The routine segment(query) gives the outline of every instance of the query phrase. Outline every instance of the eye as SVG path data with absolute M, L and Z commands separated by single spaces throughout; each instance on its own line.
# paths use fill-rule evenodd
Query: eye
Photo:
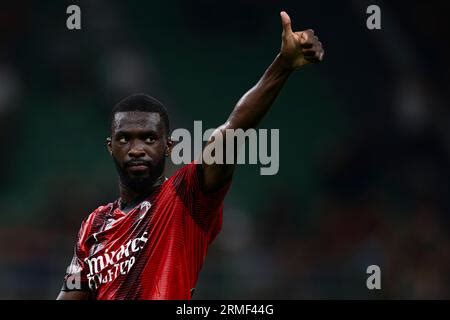
M 145 143 L 150 144 L 155 142 L 156 140 L 154 137 L 150 136 L 145 139 Z
M 118 139 L 119 143 L 124 144 L 125 144 L 129 141 L 125 138 L 127 137 L 122 137 Z

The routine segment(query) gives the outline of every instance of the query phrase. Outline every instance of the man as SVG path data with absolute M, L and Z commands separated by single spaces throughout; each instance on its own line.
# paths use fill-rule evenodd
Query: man
M 194 289 L 209 245 L 217 235 L 222 225 L 223 200 L 229 187 L 235 166 L 231 164 L 220 164 L 192 163 L 184 166 L 168 179 L 164 175 L 165 158 L 171 153 L 172 143 L 169 137 L 169 122 L 166 110 L 160 102 L 146 95 L 133 95 L 119 102 L 112 111 L 111 136 L 107 140 L 107 147 L 116 165 L 120 179 L 120 198 L 113 203 L 99 207 L 84 220 L 79 232 L 73 260 L 69 267 L 58 299 L 190 299 Z M 310 63 L 322 61 L 324 53 L 322 46 L 312 29 L 293 33 L 289 16 L 284 12 L 280 12 L 283 28 L 281 50 L 257 84 L 240 99 L 226 122 L 214 131 L 208 143 L 220 135 L 225 139 L 225 129 L 247 129 L 255 127 L 271 106 L 292 71 Z

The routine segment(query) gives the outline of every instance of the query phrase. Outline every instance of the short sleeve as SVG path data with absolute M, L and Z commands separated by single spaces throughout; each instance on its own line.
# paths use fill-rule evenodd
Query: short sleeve
M 77 291 L 75 290 L 88 291 L 89 289 L 89 285 L 87 276 L 88 272 L 84 260 L 88 255 L 88 249 L 86 245 L 86 240 L 88 232 L 88 220 L 84 220 L 81 225 L 80 229 L 78 233 L 77 239 L 74 250 L 74 254 L 71 262 L 66 271 L 63 283 L 62 291 Z
M 206 192 L 202 190 L 202 180 L 203 170 L 202 165 L 192 162 L 179 170 L 171 177 L 172 183 L 178 195 L 184 203 L 193 219 L 200 228 L 209 234 L 210 242 L 216 237 L 222 226 L 223 206 L 223 202 L 231 183 L 231 179 L 218 189 L 211 192 Z

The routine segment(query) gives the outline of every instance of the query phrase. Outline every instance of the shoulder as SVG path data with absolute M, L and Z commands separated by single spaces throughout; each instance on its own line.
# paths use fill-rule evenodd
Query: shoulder
M 201 164 L 198 164 L 194 161 L 190 163 L 183 166 L 175 171 L 171 177 L 169 178 L 167 182 L 172 185 L 177 186 L 184 182 L 191 182 L 197 180 L 197 175 L 201 169 Z

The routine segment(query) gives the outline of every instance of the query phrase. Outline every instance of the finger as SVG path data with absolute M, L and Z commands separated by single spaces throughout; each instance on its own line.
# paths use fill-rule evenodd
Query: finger
M 321 46 L 320 46 L 316 44 L 315 43 L 312 47 L 308 48 L 303 48 L 301 49 L 303 54 L 309 53 L 313 52 L 318 53 L 324 50 L 323 49 Z
M 300 45 L 308 45 L 309 42 L 310 44 L 310 39 L 307 33 L 303 31 L 301 32 L 295 32 L 296 36 L 297 34 L 300 40 Z
M 310 48 L 305 49 L 303 48 L 302 50 L 302 54 L 306 56 L 315 55 L 319 56 L 319 54 L 324 50 L 319 45 L 315 44 Z
M 317 51 L 315 50 L 302 50 L 302 53 L 305 58 L 312 58 L 316 56 L 317 55 Z
M 283 32 L 288 33 L 292 33 L 291 22 L 291 20 L 288 14 L 284 11 L 280 12 L 280 14 L 283 28 Z
M 308 43 L 312 42 L 315 40 L 313 39 L 318 39 L 314 34 L 314 30 L 310 29 L 307 30 L 298 32 L 294 32 L 300 37 L 300 42 L 302 45 Z
M 299 46 L 303 49 L 309 49 L 313 47 L 315 45 L 311 42 L 306 42 L 304 43 L 303 43 Z
M 307 50 L 304 52 L 302 52 L 306 60 L 312 62 L 319 62 L 323 60 L 324 52 L 323 50 Z
M 313 39 L 310 38 L 309 40 L 305 42 L 300 44 L 300 47 L 303 49 L 308 49 L 314 47 L 318 47 L 319 45 L 318 46 L 318 42 L 317 40 L 313 38 Z
M 308 41 L 303 43 L 299 42 L 301 43 L 300 46 L 303 49 L 308 49 L 313 48 L 313 47 L 317 49 L 321 49 L 322 47 L 322 43 L 318 40 L 317 36 L 311 36 Z
M 301 48 L 304 49 L 311 49 L 311 48 L 317 51 L 322 50 L 322 43 L 316 39 L 312 41 L 309 41 L 306 43 L 300 45 Z
M 324 50 L 322 50 L 319 55 L 319 61 L 323 61 L 324 55 L 325 54 Z

